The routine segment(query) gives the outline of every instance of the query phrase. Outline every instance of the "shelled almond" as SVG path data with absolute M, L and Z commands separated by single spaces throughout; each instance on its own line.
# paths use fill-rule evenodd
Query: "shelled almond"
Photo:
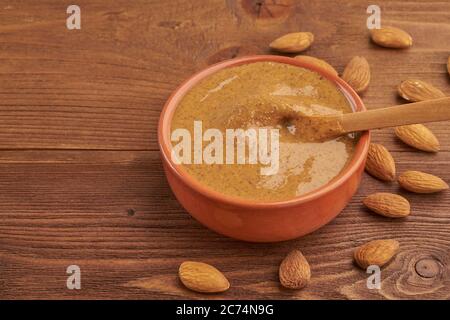
M 399 28 L 393 27 L 383 27 L 379 29 L 372 29 L 370 32 L 371 38 L 373 42 L 383 47 L 399 49 L 403 49 L 412 46 L 413 41 L 411 36 L 405 31 Z
M 396 194 L 379 192 L 381 193 L 375 193 L 368 196 L 363 200 L 364 205 L 374 212 L 378 214 L 386 217 L 395 218 L 400 218 L 408 216 L 410 213 L 410 204 L 408 200 L 401 196 Z
M 398 241 L 390 239 L 386 239 L 382 240 L 377 240 L 371 241 L 361 246 L 355 250 L 354 255 L 354 259 L 358 266 L 364 269 L 371 265 L 376 265 L 381 267 L 391 260 L 397 252 L 399 248 L 399 244 Z
M 440 98 L 445 97 L 444 93 L 440 90 L 429 83 L 421 80 L 413 79 L 409 79 L 402 82 L 398 87 L 398 92 L 400 96 L 406 100 L 414 102 L 423 101 L 427 100 Z
M 388 150 L 381 144 L 371 143 L 369 147 L 365 168 L 368 173 L 377 178 L 384 181 L 394 181 L 396 172 L 395 162 L 392 156 Z
M 338 73 L 334 68 L 333 66 L 332 66 L 327 62 L 321 59 L 315 57 L 304 55 L 299 55 L 294 58 L 300 61 L 304 61 L 305 62 L 319 67 L 328 71 L 332 74 L 336 76 L 338 75 Z
M 285 257 L 281 264 L 279 268 L 279 279 L 282 286 L 286 288 L 293 289 L 300 289 L 306 286 L 309 282 L 311 277 L 311 273 L 309 263 L 303 255 L 299 250 L 293 250 Z
M 398 179 L 399 184 L 405 189 L 412 192 L 419 193 L 432 193 L 439 192 L 450 188 L 445 181 L 438 177 L 434 175 L 418 171 L 406 171 L 399 176 Z
M 348 83 L 357 93 L 361 93 L 365 91 L 369 85 L 371 76 L 370 67 L 368 61 L 364 57 L 358 56 L 354 56 L 346 66 L 342 75 L 342 79 Z
M 277 51 L 281 52 L 290 53 L 296 53 L 301 52 L 305 50 L 310 47 L 314 40 L 314 35 L 310 32 L 297 32 L 295 33 L 289 33 L 282 36 L 270 43 L 270 48 Z
M 208 264 L 200 262 L 187 261 L 182 263 L 179 268 L 179 277 L 182 283 L 188 288 L 194 291 L 204 293 L 216 293 L 225 291 L 229 289 L 230 285 L 227 279 L 219 270 L 212 266 Z
M 425 126 L 421 124 L 415 124 L 411 125 L 400 126 L 395 128 L 395 133 L 398 138 L 410 146 L 423 151 L 430 152 L 438 152 L 440 149 L 440 144 L 438 140 L 431 130 Z

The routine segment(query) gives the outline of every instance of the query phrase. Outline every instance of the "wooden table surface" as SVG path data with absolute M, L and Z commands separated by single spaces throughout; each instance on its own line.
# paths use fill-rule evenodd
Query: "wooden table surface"
M 81 7 L 81 30 L 67 30 L 66 25 L 66 3 L 59 1 L 12 1 L 0 0 L 0 298 L 116 299 L 121 298 L 146 299 L 204 298 L 183 288 L 177 278 L 178 265 L 185 260 L 198 260 L 213 264 L 225 273 L 233 286 L 228 292 L 206 298 L 257 299 L 450 299 L 450 191 L 432 195 L 416 195 L 399 190 L 397 183 L 386 184 L 365 175 L 360 190 L 340 216 L 322 229 L 300 239 L 276 244 L 253 244 L 236 241 L 209 231 L 190 217 L 175 199 L 166 182 L 159 157 L 156 130 L 159 112 L 170 94 L 186 77 L 212 63 L 242 55 L 269 53 L 268 44 L 276 37 L 288 32 L 306 30 L 315 33 L 315 44 L 305 53 L 328 60 L 340 73 L 353 55 L 367 57 L 372 69 L 372 82 L 363 99 L 369 109 L 403 103 L 396 95 L 396 86 L 407 77 L 427 80 L 450 95 L 450 81 L 445 65 L 450 52 L 450 1 L 377 1 L 382 10 L 382 24 L 402 27 L 412 34 L 414 45 L 410 50 L 398 51 L 380 48 L 370 43 L 366 26 L 368 1 L 215 0 L 211 1 L 106 1 L 80 0 L 75 3 Z M 450 181 L 450 128 L 448 122 L 429 125 L 441 141 L 442 151 L 435 155 L 418 152 L 398 141 L 390 129 L 373 132 L 373 141 L 385 144 L 396 160 L 398 172 L 410 169 L 427 171 Z M 401 251 L 382 272 L 382 289 L 368 291 L 366 284 L 367 274 L 352 264 L 352 253 L 355 247 L 367 241 L 381 238 L 395 238 L 401 243 Z M 288 251 L 300 248 L 312 266 L 312 283 L 301 292 L 280 289 L 277 278 L 278 265 Z M 371 214 L 361 206 L 361 198 L 378 190 L 398 192 L 411 200 L 412 214 L 407 219 L 394 221 Z M 81 290 L 68 290 L 66 268 L 73 263 L 81 268 Z

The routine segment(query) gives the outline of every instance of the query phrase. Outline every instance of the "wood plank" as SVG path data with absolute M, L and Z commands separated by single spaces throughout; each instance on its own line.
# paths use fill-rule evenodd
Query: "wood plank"
M 317 232 L 297 240 L 274 244 L 252 244 L 231 240 L 209 231 L 190 218 L 171 193 L 165 180 L 157 151 L 156 126 L 161 108 L 170 94 L 186 77 L 212 63 L 242 55 L 268 53 L 267 44 L 279 35 L 292 31 L 307 30 L 315 33 L 315 44 L 304 53 L 326 59 L 341 72 L 353 55 L 364 55 L 372 66 L 372 82 L 363 98 L 368 108 L 378 108 L 405 102 L 396 96 L 396 85 L 405 78 L 417 78 L 428 81 L 450 95 L 450 81 L 445 66 L 450 50 L 450 3 L 443 1 L 379 1 L 382 11 L 382 24 L 405 28 L 414 38 L 414 48 L 402 51 L 379 48 L 370 43 L 365 25 L 367 1 L 257 1 L 252 0 L 172 1 L 116 1 L 106 4 L 98 0 L 77 0 L 82 10 L 82 31 L 68 31 L 65 26 L 66 4 L 50 0 L 39 1 L 21 0 L 0 7 L 0 299 L 25 298 L 147 298 L 206 298 L 182 288 L 176 277 L 178 265 L 187 259 L 209 262 L 224 271 L 232 285 L 230 291 L 207 298 L 343 299 L 352 298 L 377 299 L 450 299 L 450 193 L 416 195 L 400 190 L 396 183 L 385 184 L 366 175 L 358 193 L 338 218 Z M 440 139 L 443 151 L 437 154 L 417 152 L 397 140 L 390 129 L 373 132 L 373 141 L 382 143 L 393 152 L 399 172 L 411 169 L 435 173 L 450 182 L 450 128 L 448 122 L 429 125 Z M 401 253 L 382 271 L 382 290 L 366 290 L 367 274 L 352 264 L 352 250 L 363 242 L 379 238 L 395 238 L 401 242 Z M 277 267 L 284 255 L 293 248 L 300 248 L 311 263 L 313 276 L 311 285 L 299 292 L 286 291 L 278 286 Z M 361 204 L 363 196 L 380 191 L 399 192 L 411 201 L 413 212 L 406 220 L 392 221 L 369 213 Z M 82 290 L 66 290 L 66 266 L 77 263 L 82 269 Z
M 394 91 L 400 81 L 412 76 L 432 82 L 446 93 L 450 94 L 449 80 L 446 74 L 445 66 L 450 48 L 449 32 L 450 4 L 443 2 L 420 2 L 386 1 L 382 3 L 383 23 L 403 27 L 411 33 L 415 40 L 413 49 L 399 52 L 376 47 L 368 41 L 368 32 L 365 25 L 367 3 L 363 1 L 331 6 L 325 1 L 310 4 L 299 2 L 285 1 L 287 5 L 273 10 L 277 18 L 270 19 L 257 15 L 246 6 L 234 1 L 209 1 L 207 6 L 200 2 L 172 1 L 168 3 L 156 1 L 136 1 L 133 6 L 124 1 L 106 5 L 99 1 L 78 1 L 82 11 L 82 31 L 69 31 L 65 29 L 65 4 L 52 1 L 39 2 L 25 1 L 7 6 L 0 13 L 0 148 L 36 148 L 157 150 L 156 126 L 161 108 L 172 91 L 189 75 L 211 63 L 237 56 L 259 53 L 270 53 L 266 45 L 280 34 L 300 29 L 311 30 L 316 36 L 315 44 L 305 53 L 326 59 L 341 72 L 353 55 L 365 55 L 372 67 L 372 83 L 364 98 L 369 109 L 402 103 Z M 449 150 L 450 142 L 448 135 L 442 134 L 444 150 Z M 449 124 L 432 124 L 440 135 Z M 382 133 L 378 138 L 387 143 L 392 138 Z
M 297 240 L 273 244 L 251 244 L 228 239 L 206 229 L 193 220 L 179 205 L 169 190 L 162 172 L 158 152 L 100 151 L 8 151 L 0 153 L 0 248 L 0 273 L 2 280 L 1 298 L 158 298 L 205 298 L 183 289 L 176 277 L 178 265 L 185 260 L 199 260 L 214 264 L 226 273 L 232 284 L 231 291 L 212 298 L 280 298 L 284 299 L 327 298 L 449 298 L 450 280 L 445 275 L 449 272 L 450 192 L 433 195 L 416 195 L 398 190 L 397 184 L 385 184 L 365 175 L 360 191 L 339 217 L 319 231 Z M 352 250 L 366 241 L 380 238 L 395 238 L 401 242 L 401 252 L 382 272 L 382 290 L 375 292 L 365 289 L 366 275 L 352 264 Z M 286 291 L 279 287 L 277 280 L 277 266 L 285 254 L 293 248 L 300 248 L 311 263 L 313 276 L 311 285 L 299 292 Z M 402 193 L 412 202 L 413 214 L 405 220 L 393 221 L 372 214 L 362 207 L 360 200 L 369 193 L 387 190 Z M 445 170 L 450 160 L 450 151 L 438 154 L 439 160 L 417 153 L 394 153 L 400 171 L 411 168 L 444 174 L 443 179 L 450 180 L 450 172 Z M 73 263 L 82 268 L 82 291 L 65 290 L 65 269 Z M 415 265 L 422 260 L 429 265 L 438 265 L 437 273 L 431 278 L 421 277 L 415 270 Z

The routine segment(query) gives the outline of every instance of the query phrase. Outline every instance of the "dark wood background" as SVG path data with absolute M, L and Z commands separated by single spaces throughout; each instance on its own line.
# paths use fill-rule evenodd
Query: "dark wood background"
M 365 175 L 358 194 L 338 218 L 315 233 L 294 241 L 272 244 L 251 244 L 228 239 L 203 228 L 181 208 L 169 189 L 162 170 L 158 152 L 156 129 L 160 110 L 171 92 L 187 77 L 211 63 L 248 54 L 269 53 L 268 44 L 278 35 L 299 30 L 314 32 L 315 42 L 307 54 L 326 59 L 340 72 L 353 55 L 364 55 L 372 67 L 372 83 L 363 98 L 368 108 L 384 107 L 403 102 L 396 95 L 396 87 L 402 79 L 416 78 L 428 81 L 450 95 L 450 81 L 445 65 L 450 52 L 450 1 L 377 1 L 382 10 L 382 24 L 402 27 L 414 37 L 414 46 L 405 52 L 379 48 L 370 43 L 366 23 L 368 1 L 292 1 L 288 0 L 196 1 L 104 1 L 80 0 L 76 2 L 81 8 L 82 30 L 66 30 L 66 9 L 69 4 L 62 1 L 20 1 L 0 0 L 0 298 L 62 298 L 129 298 L 144 299 L 205 298 L 182 287 L 177 278 L 178 265 L 185 260 L 198 260 L 213 264 L 225 273 L 232 285 L 228 292 L 206 298 L 355 299 L 450 299 L 450 192 L 432 195 L 416 195 L 398 190 L 397 183 L 385 184 Z M 374 131 L 373 140 L 385 144 L 396 159 L 398 172 L 410 169 L 430 172 L 450 181 L 450 128 L 448 122 L 430 125 L 442 143 L 442 151 L 435 155 L 417 152 L 398 141 L 390 130 Z M 352 253 L 355 247 L 367 241 L 381 238 L 394 238 L 401 242 L 401 252 L 382 271 L 382 290 L 367 290 L 366 285 L 367 274 L 352 264 Z M 301 292 L 280 289 L 277 278 L 278 265 L 287 252 L 295 248 L 302 250 L 312 266 L 312 283 Z M 407 219 L 394 221 L 373 215 L 362 207 L 361 198 L 376 191 L 400 192 L 412 202 L 412 215 Z M 68 290 L 66 268 L 72 264 L 80 265 L 82 274 L 82 290 Z

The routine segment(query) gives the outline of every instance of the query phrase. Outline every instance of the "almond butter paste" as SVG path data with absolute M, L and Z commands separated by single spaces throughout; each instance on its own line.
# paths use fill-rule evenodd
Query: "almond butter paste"
M 227 68 L 217 72 L 202 80 L 185 95 L 175 111 L 171 124 L 172 131 L 178 128 L 185 128 L 193 135 L 194 121 L 202 121 L 203 131 L 213 127 L 222 131 L 225 137 L 225 129 L 242 128 L 279 128 L 279 167 L 277 173 L 272 175 L 261 175 L 261 164 L 181 164 L 187 173 L 206 186 L 221 193 L 229 195 L 257 201 L 272 201 L 287 200 L 314 190 L 326 184 L 341 172 L 352 156 L 358 136 L 348 135 L 324 141 L 311 141 L 296 134 L 303 131 L 294 126 L 299 123 L 290 121 L 297 114 L 312 116 L 319 115 L 329 115 L 352 112 L 349 101 L 335 84 L 317 73 L 306 69 L 286 64 L 271 62 L 256 62 L 245 65 Z M 204 140 L 203 147 L 209 144 Z

